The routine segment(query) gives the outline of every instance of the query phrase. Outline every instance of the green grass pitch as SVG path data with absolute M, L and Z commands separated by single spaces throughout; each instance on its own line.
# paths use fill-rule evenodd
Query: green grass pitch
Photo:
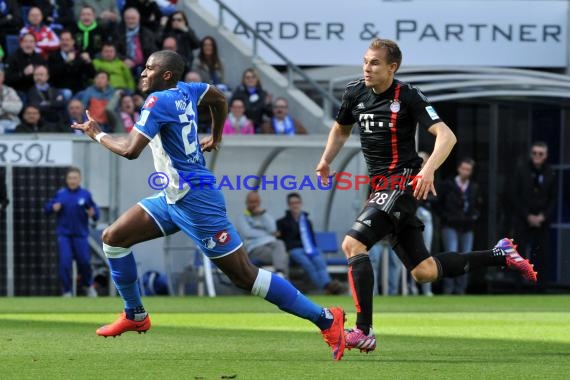
M 379 341 L 376 351 L 369 355 L 347 350 L 342 361 L 333 362 L 328 348 L 313 324 L 281 312 L 273 306 L 256 297 L 236 296 L 232 297 L 204 298 L 193 297 L 145 298 L 145 304 L 151 315 L 153 327 L 147 334 L 126 333 L 116 338 L 102 338 L 95 335 L 95 328 L 114 319 L 123 306 L 119 298 L 0 298 L 0 379 L 40 378 L 51 379 L 361 379 L 570 379 L 570 296 L 405 297 L 375 298 L 375 327 Z M 348 327 L 353 325 L 355 316 L 350 296 L 312 298 L 323 305 L 341 305 L 347 309 Z

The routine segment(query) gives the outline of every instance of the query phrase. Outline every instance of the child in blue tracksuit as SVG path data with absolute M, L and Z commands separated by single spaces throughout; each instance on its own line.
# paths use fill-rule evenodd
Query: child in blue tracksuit
M 62 286 L 63 296 L 72 296 L 72 259 L 76 260 L 83 285 L 87 287 L 87 295 L 95 297 L 97 293 L 93 286 L 90 258 L 90 251 L 88 243 L 88 219 L 92 218 L 95 222 L 99 217 L 99 209 L 93 200 L 90 192 L 80 187 L 81 173 L 79 169 L 71 166 L 66 175 L 66 187 L 60 189 L 52 199 L 45 204 L 45 212 L 49 215 L 55 212 L 57 216 L 57 225 L 56 232 L 58 236 L 59 254 L 60 252 L 59 275 Z

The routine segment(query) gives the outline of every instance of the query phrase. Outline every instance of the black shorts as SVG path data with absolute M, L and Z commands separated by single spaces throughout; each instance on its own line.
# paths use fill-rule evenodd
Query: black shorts
M 416 217 L 417 203 L 412 190 L 395 190 L 377 191 L 371 195 L 366 205 L 347 234 L 363 243 L 369 249 L 378 241 L 389 235 L 391 244 L 394 250 L 408 270 L 412 269 L 424 260 L 431 257 L 425 245 L 422 232 L 424 228 L 423 223 Z

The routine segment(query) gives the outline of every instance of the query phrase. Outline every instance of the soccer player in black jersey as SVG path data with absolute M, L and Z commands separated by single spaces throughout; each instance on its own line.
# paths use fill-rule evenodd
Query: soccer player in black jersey
M 348 275 L 357 314 L 356 327 L 346 333 L 346 347 L 368 352 L 376 348 L 376 340 L 372 327 L 373 271 L 367 251 L 378 241 L 389 235 L 393 248 L 416 281 L 420 283 L 433 282 L 442 277 L 455 277 L 486 266 L 504 266 L 520 272 L 528 280 L 536 282 L 536 275 L 531 264 L 519 255 L 511 239 L 503 238 L 492 249 L 459 255 L 452 252 L 431 256 L 425 246 L 422 236 L 423 224 L 415 217 L 416 199 L 426 199 L 429 193 L 437 194 L 434 185 L 434 173 L 448 156 L 456 142 L 456 137 L 440 117 L 421 91 L 407 83 L 393 79 L 402 61 L 401 51 L 395 42 L 383 39 L 374 39 L 363 57 L 363 78 L 347 84 L 340 110 L 330 132 L 325 150 L 315 171 L 327 187 L 331 173 L 330 165 L 350 135 L 353 124 L 357 123 L 360 134 L 362 150 L 366 161 L 371 182 L 371 196 L 344 239 L 342 247 L 348 259 L 349 270 Z M 434 150 L 424 167 L 420 169 L 422 161 L 415 150 L 415 138 L 416 124 L 435 136 Z

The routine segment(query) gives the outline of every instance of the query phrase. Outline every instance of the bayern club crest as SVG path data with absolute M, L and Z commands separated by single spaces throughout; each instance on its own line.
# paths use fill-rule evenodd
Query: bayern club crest
M 391 104 L 390 106 L 390 110 L 395 113 L 399 112 L 400 108 L 400 102 L 398 100 L 394 100 Z

